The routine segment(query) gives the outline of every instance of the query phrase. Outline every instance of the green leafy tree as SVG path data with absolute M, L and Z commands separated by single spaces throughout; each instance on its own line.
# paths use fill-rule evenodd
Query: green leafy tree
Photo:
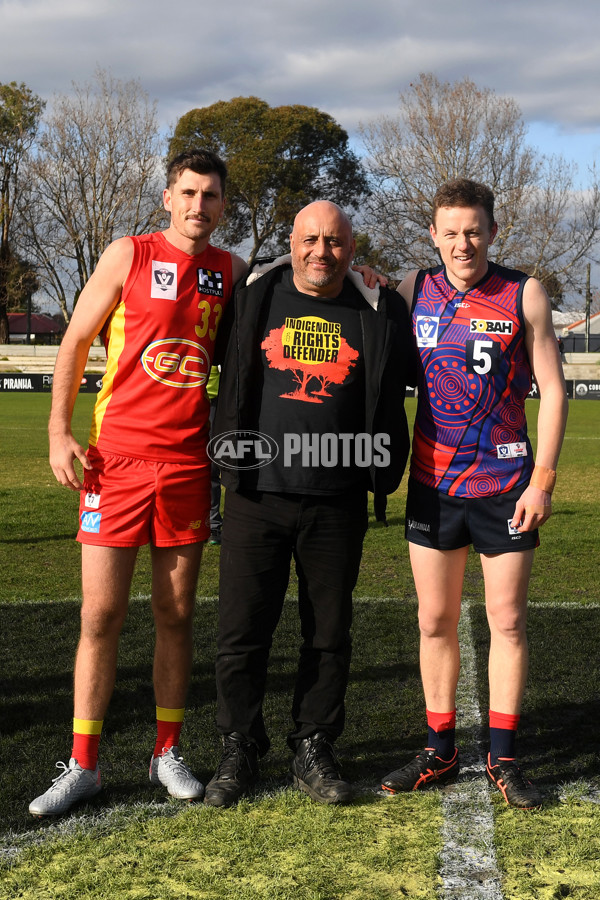
M 394 260 L 389 258 L 381 248 L 374 245 L 370 235 L 362 231 L 356 232 L 355 230 L 354 236 L 356 244 L 354 259 L 354 264 L 359 265 L 367 265 L 381 273 L 389 273 L 393 272 L 395 268 L 395 264 Z M 399 280 L 389 276 L 388 286 L 394 290 L 399 284 Z
M 171 156 L 195 146 L 201 146 L 217 153 L 226 160 L 229 172 L 226 209 L 223 227 L 228 245 L 236 247 L 249 240 L 253 243 L 249 258 L 251 264 L 259 251 L 274 252 L 284 249 L 296 214 L 302 206 L 316 199 L 328 199 L 346 208 L 355 206 L 368 191 L 366 179 L 359 160 L 349 147 L 347 133 L 327 114 L 315 108 L 300 105 L 273 107 L 255 97 L 239 97 L 187 112 L 178 122 L 169 146 Z
M 21 168 L 35 139 L 40 119 L 45 103 L 23 83 L 12 82 L 8 84 L 0 84 L 0 343 L 7 343 L 9 338 L 7 311 L 9 299 L 9 286 L 16 270 L 11 245 L 11 232 L 21 186 Z

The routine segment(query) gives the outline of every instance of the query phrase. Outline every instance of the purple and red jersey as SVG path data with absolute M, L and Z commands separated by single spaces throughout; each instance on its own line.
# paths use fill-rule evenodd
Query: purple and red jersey
M 412 309 L 412 326 L 419 354 L 418 406 L 415 423 L 410 474 L 421 483 L 453 496 L 480 497 L 498 495 L 528 482 L 533 466 L 532 448 L 528 439 L 524 405 L 531 386 L 531 370 L 524 340 L 525 332 L 522 311 L 522 291 L 528 275 L 490 262 L 486 275 L 477 285 L 462 294 L 449 283 L 443 266 L 420 271 L 416 280 Z

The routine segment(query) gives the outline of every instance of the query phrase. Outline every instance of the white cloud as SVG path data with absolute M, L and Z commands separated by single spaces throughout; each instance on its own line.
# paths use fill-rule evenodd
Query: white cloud
M 396 110 L 398 94 L 423 72 L 432 71 L 441 79 L 451 81 L 468 76 L 479 85 L 516 99 L 527 121 L 546 123 L 546 136 L 555 132 L 600 133 L 600 106 L 596 97 L 600 76 L 600 7 L 588 0 L 535 0 L 488 3 L 394 0 L 350 0 L 341 5 L 312 0 L 288 6 L 277 0 L 225 0 L 209 5 L 190 0 L 165 5 L 164 0 L 57 0 L 51 5 L 34 0 L 0 0 L 0 81 L 22 81 L 45 98 L 70 90 L 71 82 L 90 80 L 97 66 L 108 67 L 117 78 L 137 77 L 157 104 L 164 128 L 170 128 L 179 116 L 191 108 L 240 95 L 256 95 L 273 104 L 304 103 L 327 111 L 353 133 L 359 122 Z

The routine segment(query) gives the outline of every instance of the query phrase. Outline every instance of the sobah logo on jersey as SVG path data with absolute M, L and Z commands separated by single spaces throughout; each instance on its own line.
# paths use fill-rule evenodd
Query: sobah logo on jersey
M 316 317 L 309 316 L 299 318 L 287 317 L 281 339 L 284 359 L 298 360 L 309 365 L 317 365 L 321 363 L 337 363 L 341 343 L 341 325 L 337 322 L 332 322 Z
M 210 369 L 210 361 L 206 350 L 199 344 L 193 341 L 185 339 L 168 338 L 156 341 L 150 344 L 144 351 L 141 358 L 143 368 L 150 377 L 163 384 L 178 388 L 193 388 L 205 385 Z
M 152 260 L 152 269 L 151 298 L 156 299 L 162 299 L 177 300 L 177 264 L 175 263 L 157 261 Z
M 198 268 L 197 272 L 198 280 L 198 290 L 201 294 L 220 297 L 224 297 L 223 286 L 223 273 L 208 269 Z
M 506 320 L 494 320 L 470 319 L 470 333 L 501 334 L 511 335 L 513 331 L 513 322 Z

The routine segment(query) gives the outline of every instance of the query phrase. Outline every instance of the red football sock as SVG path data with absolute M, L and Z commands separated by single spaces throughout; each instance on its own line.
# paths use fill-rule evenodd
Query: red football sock
M 157 726 L 157 736 L 153 755 L 154 757 L 161 756 L 163 752 L 174 746 L 178 745 L 184 717 L 185 708 L 175 709 L 163 708 L 156 706 Z
M 103 721 L 81 719 L 73 718 L 73 745 L 71 755 L 73 759 L 74 757 L 82 768 L 93 770 L 97 767 L 98 757 L 98 751 Z
M 490 760 L 492 765 L 495 765 L 499 759 L 515 759 L 516 734 L 520 718 L 519 715 L 501 713 L 489 710 L 490 742 Z

